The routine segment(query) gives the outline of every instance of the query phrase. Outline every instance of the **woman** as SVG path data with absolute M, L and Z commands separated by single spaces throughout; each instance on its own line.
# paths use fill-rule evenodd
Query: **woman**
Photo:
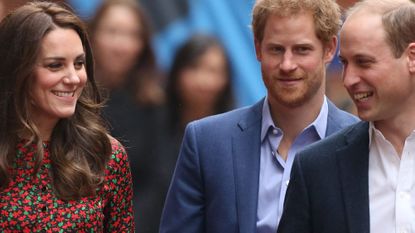
M 170 118 L 170 130 L 181 139 L 183 131 L 187 123 L 191 121 L 230 110 L 233 105 L 233 100 L 231 80 L 231 71 L 229 62 L 225 50 L 218 39 L 212 36 L 197 34 L 188 39 L 177 51 L 175 55 L 168 79 L 167 88 L 167 95 Z
M 134 198 L 136 225 L 140 226 L 136 233 L 149 233 L 158 232 L 160 213 L 163 203 L 157 196 L 159 195 L 157 169 L 158 161 L 162 155 L 155 150 L 160 144 L 159 136 L 163 130 L 162 107 L 164 100 L 164 91 L 159 84 L 161 76 L 156 64 L 155 57 L 151 45 L 151 37 L 149 24 L 142 9 L 136 0 L 106 0 L 98 9 L 95 16 L 90 23 L 91 40 L 97 65 L 97 81 L 109 91 L 109 98 L 103 111 L 106 118 L 111 123 L 111 134 L 122 141 L 126 147 L 130 160 L 134 185 Z
M 230 64 L 224 48 L 218 39 L 213 36 L 199 34 L 191 37 L 178 49 L 174 57 L 167 84 L 167 94 L 169 114 L 169 129 L 166 141 L 168 144 L 163 147 L 165 158 L 161 163 L 160 167 L 164 167 L 160 176 L 165 179 L 159 186 L 164 186 L 161 198 L 165 199 L 169 183 L 175 167 L 176 161 L 185 127 L 191 121 L 196 120 L 207 116 L 221 113 L 230 110 L 233 106 L 233 101 Z
M 146 106 L 161 105 L 164 101 L 164 93 L 160 84 L 161 75 L 156 63 L 155 56 L 151 44 L 151 33 L 149 24 L 146 16 L 136 0 L 106 0 L 99 8 L 95 16 L 91 21 L 89 26 L 97 67 L 97 78 L 109 91 L 114 91 L 122 89 L 130 93 L 137 105 Z
M 131 175 L 128 165 L 127 156 L 121 144 L 109 136 L 100 116 L 101 98 L 94 79 L 93 59 L 87 35 L 83 24 L 71 11 L 56 4 L 45 2 L 27 3 L 5 17 L 0 24 L 0 53 L 4 58 L 0 65 L 0 228 L 6 232 L 134 232 L 132 208 L 132 190 Z

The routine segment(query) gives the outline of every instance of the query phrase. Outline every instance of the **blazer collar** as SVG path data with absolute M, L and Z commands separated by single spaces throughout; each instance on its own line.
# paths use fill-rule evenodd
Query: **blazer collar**
M 340 130 L 353 123 L 353 116 L 355 120 L 356 123 L 359 119 L 355 117 L 350 114 L 350 116 L 345 116 L 346 113 L 341 110 L 334 105 L 331 101 L 327 99 L 328 107 L 328 113 L 327 124 L 326 137 Z
M 350 233 L 369 233 L 370 222 L 369 215 L 368 165 L 369 155 L 369 144 L 368 122 L 360 122 L 345 131 L 344 146 L 339 148 L 336 152 L 339 171 L 339 175 L 343 194 L 347 220 L 349 227 Z
M 264 100 L 263 98 L 262 100 L 247 109 L 247 112 L 241 116 L 241 119 L 238 124 L 239 129 L 232 135 L 232 149 L 234 169 L 235 173 L 234 176 L 236 188 L 236 200 L 237 216 L 239 224 L 239 233 L 251 233 L 256 231 L 256 221 L 258 193 L 259 180 L 260 158 L 260 134 L 261 130 L 262 108 Z

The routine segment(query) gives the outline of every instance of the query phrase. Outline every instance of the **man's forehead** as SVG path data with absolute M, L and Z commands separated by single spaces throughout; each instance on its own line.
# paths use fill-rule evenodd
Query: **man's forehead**
M 382 20 L 381 15 L 379 14 L 374 13 L 370 13 L 366 11 L 360 11 L 352 14 L 346 19 L 340 31 L 340 37 L 344 33 L 349 31 L 346 29 L 352 29 L 353 31 L 349 33 L 351 33 L 355 30 L 367 30 L 366 34 L 370 35 L 371 32 L 374 31 L 379 28 L 383 29 Z

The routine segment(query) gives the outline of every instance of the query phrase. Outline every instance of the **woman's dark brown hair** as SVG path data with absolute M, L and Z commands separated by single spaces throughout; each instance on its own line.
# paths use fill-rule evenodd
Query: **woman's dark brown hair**
M 37 172 L 43 159 L 43 144 L 37 128 L 29 115 L 30 99 L 29 92 L 34 78 L 33 73 L 40 51 L 42 40 L 49 32 L 58 28 L 74 29 L 81 39 L 86 57 L 86 71 L 88 79 L 81 95 L 78 100 L 74 115 L 68 118 L 60 120 L 55 127 L 48 143 L 51 161 L 51 173 L 54 191 L 59 198 L 66 200 L 71 200 L 95 194 L 96 190 L 102 183 L 104 179 L 104 170 L 111 153 L 111 146 L 106 127 L 100 117 L 101 97 L 94 79 L 94 63 L 89 41 L 84 24 L 69 8 L 51 2 L 32 2 L 18 8 L 3 19 L 0 24 L 0 53 L 3 59 L 0 63 L 0 188 L 4 189 L 13 177 L 9 170 L 16 156 L 16 146 L 22 139 L 17 136 L 23 132 L 30 135 L 25 145 L 36 144 L 37 151 L 35 158 Z

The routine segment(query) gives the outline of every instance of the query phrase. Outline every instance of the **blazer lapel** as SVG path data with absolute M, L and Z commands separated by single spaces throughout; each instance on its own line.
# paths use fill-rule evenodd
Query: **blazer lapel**
M 256 220 L 259 179 L 260 155 L 260 135 L 261 129 L 262 107 L 263 100 L 261 101 L 255 105 L 245 118 L 240 121 L 238 125 L 238 131 L 233 135 L 232 142 L 232 149 L 234 169 L 234 175 L 236 188 L 237 216 L 239 224 L 239 233 L 251 233 L 256 231 Z
M 368 165 L 369 145 L 368 122 L 361 122 L 356 125 L 345 135 L 346 145 L 337 151 L 337 158 L 339 169 L 340 182 L 341 182 L 347 221 L 349 226 L 350 233 L 369 233 L 370 220 L 369 217 L 369 205 L 368 182 Z
M 348 116 L 334 105 L 330 100 L 327 100 L 328 104 L 328 116 L 327 123 L 326 136 L 328 136 L 344 128 L 353 123 L 355 123 L 359 120 L 356 116 L 355 121 L 356 122 L 353 122 L 353 118 L 350 116 Z

